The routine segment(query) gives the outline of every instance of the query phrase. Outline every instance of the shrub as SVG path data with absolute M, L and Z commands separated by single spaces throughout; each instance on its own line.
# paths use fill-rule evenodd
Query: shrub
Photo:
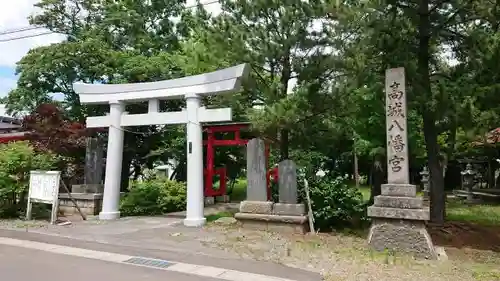
M 333 229 L 357 227 L 366 220 L 366 206 L 361 193 L 355 188 L 350 187 L 347 183 L 347 179 L 343 177 L 337 177 L 325 176 L 325 177 L 313 180 L 309 182 L 309 186 L 311 202 L 314 217 L 316 230 L 325 231 L 329 231 Z M 299 186 L 301 190 L 301 198 L 304 202 L 304 194 L 303 184 L 299 182 Z M 303 182 L 303 178 L 299 181 Z
M 122 200 L 120 208 L 123 215 L 133 216 L 146 215 L 159 215 L 167 213 L 185 210 L 186 204 L 186 185 L 182 182 L 171 181 L 164 177 L 159 178 L 154 178 L 143 182 L 133 181 L 129 188 L 129 191 Z
M 0 217 L 10 217 L 19 215 L 26 209 L 26 203 L 25 199 L 28 192 L 29 184 L 29 174 L 31 170 L 50 170 L 59 158 L 55 155 L 47 152 L 41 153 L 35 152 L 34 148 L 27 142 L 15 142 L 6 144 L 0 144 Z

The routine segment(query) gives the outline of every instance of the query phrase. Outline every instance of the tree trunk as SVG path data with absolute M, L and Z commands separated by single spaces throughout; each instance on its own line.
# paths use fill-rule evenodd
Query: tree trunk
M 429 118 L 424 116 L 424 136 L 427 149 L 428 164 L 430 176 L 430 201 L 431 221 L 440 224 L 444 223 L 445 213 L 445 202 L 446 198 L 444 188 L 444 179 L 441 166 L 439 160 L 439 149 L 437 141 L 437 133 L 434 118 Z
M 282 129 L 280 132 L 280 158 L 281 162 L 283 160 L 289 159 L 289 131 L 286 129 Z
M 354 176 L 356 188 L 359 188 L 360 184 L 359 170 L 358 159 L 357 153 L 355 145 L 353 145 L 354 167 Z
M 171 176 L 170 179 L 173 180 L 184 182 L 187 180 L 187 163 L 185 162 L 179 162 Z
M 281 76 L 280 81 L 281 85 L 280 98 L 282 99 L 287 98 L 288 92 L 288 83 L 290 79 L 292 72 L 290 60 L 290 49 L 288 49 L 283 58 L 283 68 L 281 72 Z M 289 129 L 283 128 L 280 132 L 280 161 L 284 160 L 289 159 Z
M 130 165 L 132 160 L 128 157 L 127 158 L 126 153 L 124 153 L 121 170 L 122 168 L 121 177 L 121 183 L 120 190 L 121 192 L 125 192 L 128 191 L 129 183 L 130 169 Z
M 385 179 L 384 165 L 382 161 L 377 157 L 376 157 L 373 164 L 372 169 L 372 176 L 371 191 L 370 196 L 369 205 L 372 205 L 374 202 L 374 197 L 380 195 L 381 193 L 381 185 L 384 183 Z
M 430 174 L 431 202 L 430 210 L 431 212 L 430 217 L 431 221 L 440 224 L 444 223 L 445 211 L 444 179 L 439 159 L 438 132 L 437 132 L 435 112 L 427 108 L 426 105 L 422 105 L 421 111 L 423 119 L 423 129 L 427 152 L 429 170 Z M 420 20 L 419 27 L 418 71 L 418 75 L 420 79 L 417 80 L 419 85 L 415 88 L 420 91 L 419 95 L 430 98 L 432 96 L 431 89 L 429 61 L 430 57 L 429 53 L 430 35 L 429 0 L 421 0 L 419 8 L 419 16 Z
M 133 179 L 136 180 L 142 175 L 142 169 L 141 165 L 135 162 L 133 164 Z

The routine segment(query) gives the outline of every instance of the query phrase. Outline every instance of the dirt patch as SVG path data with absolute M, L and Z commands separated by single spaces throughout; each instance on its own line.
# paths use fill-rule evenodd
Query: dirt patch
M 452 258 L 447 261 L 429 261 L 415 260 L 405 255 L 374 252 L 367 247 L 365 238 L 342 234 L 296 235 L 285 235 L 267 232 L 252 231 L 235 227 L 224 227 L 211 225 L 206 228 L 207 234 L 213 238 L 205 242 L 205 246 L 221 249 L 232 253 L 236 253 L 243 257 L 258 260 L 274 262 L 321 273 L 327 281 L 342 280 L 354 281 L 387 280 L 421 281 L 440 280 L 466 281 L 473 280 L 499 280 L 494 276 L 500 276 L 497 268 L 500 261 L 500 256 L 493 252 L 473 250 L 452 249 Z M 454 250 L 462 255 L 456 254 Z
M 500 226 L 487 226 L 465 222 L 446 222 L 444 226 L 428 225 L 428 230 L 433 240 L 434 244 L 441 246 L 456 248 L 460 249 L 465 248 L 487 251 L 490 251 L 500 253 Z

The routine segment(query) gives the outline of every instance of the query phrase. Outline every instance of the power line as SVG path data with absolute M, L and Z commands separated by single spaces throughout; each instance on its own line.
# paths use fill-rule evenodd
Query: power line
M 6 35 L 11 34 L 18 33 L 26 31 L 39 29 L 43 27 L 37 26 L 29 26 L 27 27 L 22 27 L 8 30 L 0 31 L 0 35 Z
M 48 32 L 43 32 L 41 33 L 28 35 L 11 38 L 5 39 L 0 39 L 0 43 L 12 41 L 18 40 L 35 37 L 52 34 L 54 34 L 54 32 L 50 31 L 46 31 Z
M 26 27 L 22 27 L 9 30 L 0 31 L 0 36 L 2 35 L 6 35 L 23 32 L 27 31 L 40 29 L 44 27 L 38 26 L 28 26 Z M 41 36 L 48 35 L 57 32 L 48 31 L 47 32 L 43 32 L 41 33 L 22 36 L 5 39 L 0 39 L 0 43 L 12 41 Z M 200 3 L 202 7 L 203 6 L 219 3 L 219 0 L 212 0 L 204 3 Z M 183 9 L 189 9 L 198 7 L 198 3 L 194 5 L 188 6 Z
M 200 3 L 201 5 L 202 6 L 209 5 L 217 3 L 219 3 L 219 0 L 211 0 L 213 1 L 208 1 L 204 3 Z M 185 7 L 185 9 L 189 9 L 194 8 L 198 6 L 198 4 L 194 4 L 196 5 L 193 5 Z

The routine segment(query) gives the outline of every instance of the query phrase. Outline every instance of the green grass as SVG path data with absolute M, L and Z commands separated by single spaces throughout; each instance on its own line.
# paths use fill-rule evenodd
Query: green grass
M 454 200 L 456 201 L 450 201 L 447 203 L 446 214 L 446 219 L 450 221 L 457 221 L 477 223 L 477 224 L 491 226 L 500 225 L 500 205 L 489 205 L 485 204 L 471 205 L 466 204 L 463 202 Z M 369 186 L 361 186 L 359 189 L 365 201 L 369 200 L 371 191 Z M 423 194 L 419 191 L 418 195 L 420 196 Z
M 484 265 L 480 264 L 482 265 L 475 266 L 473 269 L 472 275 L 476 280 L 481 281 L 485 281 L 500 280 L 500 271 L 497 269 L 492 269 L 491 267 Z
M 246 198 L 246 194 L 247 180 L 245 179 L 237 179 L 233 189 L 231 195 L 230 194 L 231 201 L 236 202 L 244 201 Z
M 209 215 L 208 215 L 205 217 L 207 222 L 212 222 L 218 220 L 219 218 L 226 217 L 233 217 L 233 213 L 225 211 L 224 212 L 220 212 L 215 214 Z
M 457 221 L 470 222 L 476 223 L 482 225 L 500 225 L 500 205 L 485 205 L 487 204 L 470 205 L 463 202 L 457 201 L 448 201 L 446 211 L 446 216 L 447 220 Z
M 368 201 L 370 198 L 371 192 L 371 188 L 368 186 L 361 186 L 360 185 L 359 190 L 361 193 L 364 200 L 364 201 Z

